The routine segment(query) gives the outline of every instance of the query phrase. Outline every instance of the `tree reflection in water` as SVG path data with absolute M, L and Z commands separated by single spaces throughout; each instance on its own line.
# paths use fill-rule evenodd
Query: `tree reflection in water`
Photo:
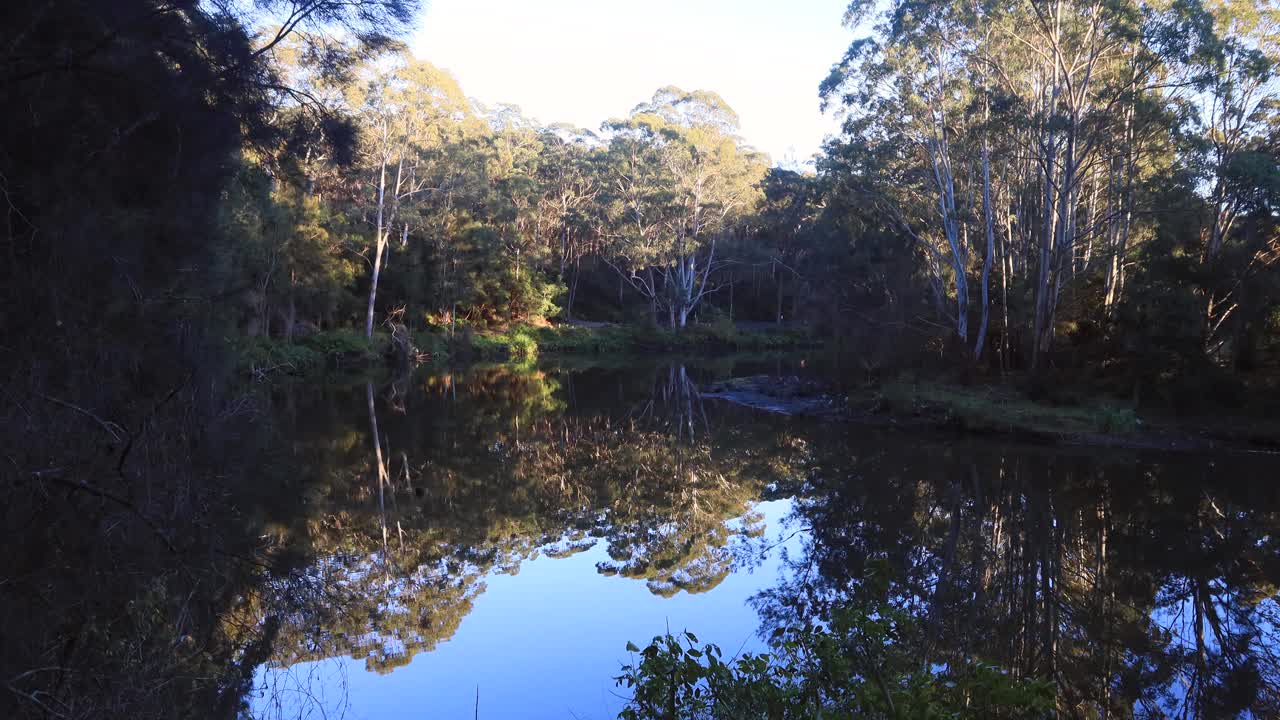
M 866 454 L 829 453 L 796 504 L 796 513 L 810 529 L 803 555 L 791 567 L 790 579 L 756 599 L 765 631 L 826 624 L 833 609 L 853 603 L 885 603 L 908 612 L 918 629 L 906 651 L 925 667 L 957 667 L 978 659 L 1007 669 L 1013 678 L 1042 677 L 1056 684 L 1058 715 L 1065 717 L 1280 717 L 1276 582 L 1280 575 L 1277 487 L 1251 479 L 1268 466 L 1248 458 L 1120 457 L 1105 465 L 1086 452 L 944 446 L 928 449 L 889 445 Z M 888 566 L 891 584 L 863 582 L 877 565 Z
M 278 398 L 283 435 L 293 439 L 297 509 L 274 514 L 291 520 L 273 526 L 275 571 L 236 622 L 280 625 L 271 662 L 277 669 L 332 656 L 362 659 L 370 671 L 388 672 L 453 636 L 494 573 L 517 573 L 523 561 L 540 556 L 565 557 L 604 543 L 598 573 L 642 580 L 656 596 L 704 592 L 762 554 L 761 522 L 751 506 L 757 500 L 795 496 L 793 522 L 806 530 L 778 585 L 756 596 L 762 635 L 780 647 L 806 628 L 830 627 L 833 614 L 853 608 L 891 608 L 905 620 L 888 660 L 905 671 L 994 667 L 1014 678 L 1050 680 L 1059 717 L 1280 717 L 1276 584 L 1280 571 L 1277 488 L 1249 480 L 1275 470 L 1272 458 L 1171 456 L 996 445 L 774 418 L 701 400 L 692 370 L 678 365 L 643 372 L 574 374 L 501 366 L 415 378 L 412 387 L 330 389 L 308 398 Z M 825 679 L 832 694 L 850 684 L 836 674 Z
M 298 416 L 294 454 L 314 483 L 308 488 L 305 524 L 281 530 L 280 543 L 315 558 L 300 572 L 279 581 L 326 591 L 293 593 L 281 587 L 272 595 L 311 598 L 286 616 L 272 663 L 280 667 L 342 655 L 364 660 L 369 671 L 388 672 L 453 635 L 492 573 L 516 573 L 522 561 L 544 554 L 563 558 L 604 541 L 609 559 L 598 564 L 599 573 L 642 579 L 657 596 L 713 589 L 741 562 L 757 556 L 763 526 L 749 506 L 785 480 L 796 448 L 770 426 L 739 425 L 716 434 L 700 406 L 696 386 L 683 365 L 654 371 L 652 383 L 620 389 L 625 394 L 646 393 L 616 412 L 568 408 L 556 376 L 528 367 L 486 366 L 461 374 L 422 377 L 415 397 L 401 388 L 377 391 L 371 382 L 362 388 L 367 417 L 363 428 L 350 413 L 337 409 L 342 392 L 322 399 L 334 407 Z

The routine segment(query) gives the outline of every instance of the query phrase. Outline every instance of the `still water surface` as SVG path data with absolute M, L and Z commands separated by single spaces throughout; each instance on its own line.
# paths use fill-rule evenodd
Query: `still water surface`
M 687 629 L 732 653 L 765 648 L 772 628 L 797 622 L 822 623 L 823 607 L 866 590 L 869 567 L 891 569 L 886 600 L 909 611 L 923 629 L 919 660 L 937 665 L 978 658 L 1019 675 L 1053 678 L 1063 716 L 1280 717 L 1280 636 L 1276 632 L 1280 461 L 1261 455 L 1202 456 L 1015 445 L 947 435 L 924 435 L 765 414 L 697 395 L 709 380 L 760 372 L 806 372 L 793 363 L 724 362 L 660 362 L 610 369 L 484 367 L 377 382 L 281 388 L 272 394 L 269 413 L 289 442 L 288 460 L 305 513 L 272 527 L 272 540 L 292 562 L 264 587 L 260 611 L 280 624 L 270 662 L 259 669 L 250 703 L 254 716 L 384 718 L 504 718 L 613 718 L 627 697 L 614 683 L 631 641 L 642 646 L 656 634 Z

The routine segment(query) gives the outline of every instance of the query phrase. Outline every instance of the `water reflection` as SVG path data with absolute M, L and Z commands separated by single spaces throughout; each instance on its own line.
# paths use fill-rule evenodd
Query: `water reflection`
M 415 393 L 398 385 L 363 385 L 364 413 L 352 413 L 354 388 L 281 403 L 312 403 L 294 415 L 294 453 L 314 480 L 307 493 L 306 525 L 282 530 L 279 541 L 314 558 L 303 570 L 281 580 L 304 586 L 297 594 L 278 587 L 275 595 L 311 598 L 284 616 L 272 662 L 279 667 L 343 655 L 362 660 L 367 670 L 385 674 L 452 637 L 494 574 L 518 574 L 522 562 L 543 555 L 565 558 L 603 542 L 608 557 L 596 563 L 597 573 L 641 580 L 655 596 L 705 592 L 719 585 L 735 568 L 757 560 L 763 531 L 760 515 L 749 508 L 791 479 L 798 448 L 772 423 L 755 420 L 716 433 L 705 414 L 691 415 L 697 404 L 696 385 L 683 366 L 657 369 L 646 381 L 622 388 L 616 413 L 571 409 L 556 376 L 533 368 L 478 367 L 463 375 L 430 375 L 419 378 Z M 597 393 L 590 376 L 579 376 L 577 392 Z
M 795 510 L 810 530 L 802 556 L 794 561 L 790 579 L 756 598 L 766 630 L 827 622 L 831 609 L 852 602 L 883 602 L 909 612 L 919 630 L 901 648 L 926 667 L 960 666 L 976 659 L 1005 668 L 1015 677 L 1043 677 L 1056 683 L 1058 715 L 1068 717 L 1280 717 L 1276 584 L 1280 569 L 1276 530 L 1280 504 L 1266 464 L 1248 458 L 1142 457 L 1113 456 L 1102 462 L 1093 454 L 1005 448 L 938 447 L 928 452 L 889 446 L 863 454 L 825 456 L 830 464 L 812 476 Z M 890 568 L 888 585 L 865 581 L 879 564 Z
M 297 480 L 268 515 L 274 569 L 234 620 L 246 626 L 277 628 L 265 683 L 279 682 L 279 671 L 305 668 L 302 698 L 346 686 L 311 665 L 325 658 L 350 658 L 376 678 L 458 637 L 493 583 L 514 592 L 492 600 L 506 609 L 488 619 L 500 650 L 470 635 L 451 654 L 482 668 L 507 652 L 535 659 L 502 677 L 511 689 L 548 684 L 536 659 L 555 657 L 556 682 L 587 686 L 616 674 L 622 641 L 602 655 L 572 629 L 583 609 L 567 599 L 582 593 L 599 623 L 621 625 L 643 605 L 612 590 L 640 587 L 660 614 L 694 599 L 727 616 L 750 594 L 757 617 L 741 628 L 781 647 L 805 628 L 826 628 L 841 607 L 892 607 L 906 619 L 891 648 L 893 666 L 953 675 L 977 664 L 1052 682 L 1059 717 L 1280 717 L 1276 589 L 1280 495 L 1268 480 L 1280 464 L 1267 456 L 1197 457 L 999 445 L 969 439 L 917 436 L 768 416 L 699 397 L 697 388 L 714 374 L 676 363 L 619 372 L 498 366 L 339 387 L 278 388 L 271 414 L 288 443 Z M 571 627 L 539 649 L 515 648 L 515 624 Z M 814 683 L 819 701 L 846 695 L 851 679 L 831 671 Z M 786 537 L 755 503 L 792 497 Z M 566 716 L 555 707 L 532 709 L 490 698 L 491 715 Z M 663 630 L 659 616 L 627 630 L 637 642 Z M 559 571 L 543 563 L 528 580 L 520 573 L 539 558 L 555 558 Z M 611 716 L 622 701 L 610 698 L 593 716 Z M 285 714 L 299 710 L 297 699 L 273 706 Z M 958 716 L 1000 716 L 970 706 Z M 778 545 L 788 537 L 785 566 L 778 566 Z M 520 604 L 521 592 L 553 598 Z
M 140 474 L 86 450 L 83 474 L 54 467 L 5 486 L 2 518 L 20 541 L 0 562 L 0 717 L 301 716 L 316 708 L 364 717 L 400 717 L 408 707 L 436 717 L 473 716 L 477 683 L 482 717 L 613 717 L 626 700 L 612 694 L 627 643 L 686 628 L 731 653 L 774 645 L 778 659 L 803 651 L 807 631 L 840 627 L 841 613 L 870 608 L 901 621 L 874 659 L 839 665 L 845 645 L 809 664 L 800 718 L 823 706 L 831 717 L 886 715 L 850 692 L 881 692 L 852 670 L 878 667 L 880 684 L 903 701 L 933 692 L 927 707 L 944 717 L 1010 717 L 963 693 L 972 667 L 1052 683 L 1051 714 L 1066 718 L 1280 718 L 1280 486 L 1280 459 L 1266 455 L 1175 455 L 1012 445 L 767 416 L 698 395 L 708 381 L 770 370 L 725 363 L 710 367 L 671 363 L 607 370 L 490 366 L 461 372 L 273 387 L 227 406 L 217 432 L 198 433 L 179 416 L 157 415 L 154 437 L 200 437 L 198 473 Z M 190 467 L 176 456 L 153 458 L 155 467 Z M 98 485 L 67 484 L 82 475 Z

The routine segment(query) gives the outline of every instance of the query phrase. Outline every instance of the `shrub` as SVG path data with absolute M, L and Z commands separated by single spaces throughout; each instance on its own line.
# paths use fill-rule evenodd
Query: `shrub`
M 273 370 L 296 374 L 318 371 L 332 365 L 366 364 L 378 361 L 379 357 L 375 342 L 370 341 L 357 331 L 344 329 L 321 332 L 292 342 L 262 337 L 239 339 L 236 351 L 238 368 L 245 371 Z
M 696 720 L 716 718 L 874 718 L 951 718 L 962 720 L 996 717 L 1048 718 L 1055 704 L 1055 686 L 1051 681 L 1015 677 L 999 668 L 970 658 L 943 665 L 921 666 L 911 649 L 921 638 L 920 620 L 889 603 L 843 603 L 836 606 L 822 624 L 777 628 L 768 653 L 744 653 L 726 661 L 716 644 L 700 644 L 692 633 L 658 635 L 644 650 L 629 642 L 627 648 L 639 658 L 624 667 L 614 681 L 632 692 L 619 717 L 628 720 Z
M 539 348 L 538 342 L 527 329 L 522 328 L 513 332 L 508 338 L 506 345 L 509 359 L 518 362 L 530 362 L 537 359 Z
M 340 329 L 318 333 L 300 340 L 299 344 L 317 352 L 328 358 L 337 358 L 345 356 L 353 358 L 357 357 L 371 359 L 376 357 L 375 346 L 364 335 L 355 330 L 349 329 Z
M 309 347 L 265 338 L 241 338 L 236 349 L 238 367 L 245 371 L 277 370 L 292 373 L 301 373 L 317 369 L 323 366 L 325 359 L 324 355 Z
M 413 342 L 416 348 L 421 352 L 428 354 L 431 363 L 437 363 L 449 359 L 449 342 L 441 333 L 428 330 L 413 333 Z
M 503 333 L 472 334 L 469 339 L 469 351 L 479 359 L 490 361 L 509 361 L 525 363 L 535 361 L 539 354 L 539 330 L 523 327 L 517 327 Z

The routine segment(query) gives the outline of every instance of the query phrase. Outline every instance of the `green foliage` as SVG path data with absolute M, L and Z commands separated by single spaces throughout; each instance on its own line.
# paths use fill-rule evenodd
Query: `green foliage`
M 516 362 L 528 362 L 536 359 L 540 348 L 535 337 L 526 331 L 522 329 L 514 332 L 509 336 L 507 346 L 510 359 Z
M 346 222 L 322 197 L 305 192 L 288 178 L 272 178 L 264 167 L 246 161 L 233 179 L 220 213 L 220 232 L 231 240 L 218 249 L 209 277 L 225 288 L 230 300 L 219 307 L 224 320 L 252 335 L 274 326 L 280 336 L 315 327 L 347 310 L 354 309 L 356 302 L 349 290 L 359 273 L 353 256 L 348 250 L 350 239 Z M 303 327 L 287 327 L 291 321 Z
M 290 373 L 301 373 L 322 368 L 325 361 L 324 356 L 300 344 L 286 343 L 260 337 L 238 339 L 237 345 L 237 364 L 240 369 L 252 372 L 278 369 Z
M 585 327 L 563 325 L 538 329 L 538 343 L 543 352 L 550 354 L 597 354 L 604 355 L 624 353 L 634 350 L 634 331 L 629 328 L 619 326 Z
M 355 330 L 346 329 L 322 332 L 300 339 L 300 344 L 330 357 L 354 356 L 367 356 L 375 351 L 380 344 L 385 342 L 385 338 L 375 335 L 373 343 Z
M 343 28 L 346 44 L 332 43 L 312 68 L 317 78 L 354 62 L 370 47 L 391 43 L 417 12 L 415 0 L 354 4 L 333 0 L 297 4 L 283 28 L 277 2 L 163 2 L 159 0 L 9 0 L 0 4 L 0 26 L 10 28 L 0 64 L 0 102 L 12 111 L 0 125 L 0 188 L 5 204 L 0 366 L 7 385 L 0 407 L 0 434 L 8 469 L 21 483 L 4 482 L 3 522 L 48 556 L 6 553 L 0 585 L 3 691 L 0 714 L 6 718 L 233 717 L 269 647 L 274 619 L 221 623 L 221 619 L 255 593 L 255 576 L 267 572 L 257 515 L 227 501 L 241 484 L 276 485 L 257 459 L 264 428 L 247 421 L 244 402 L 227 392 L 237 339 L 253 318 L 283 327 L 277 314 L 293 298 L 302 312 L 322 314 L 351 279 L 333 248 L 325 199 L 291 185 L 288 154 L 304 143 L 330 159 L 344 154 L 353 129 L 345 119 L 298 111 L 297 86 L 274 65 L 270 43 L 278 28 L 293 41 L 304 29 Z M 303 46 L 325 34 L 307 32 Z
M 461 263 L 459 268 L 464 280 L 458 299 L 466 306 L 465 314 L 473 323 L 493 325 L 538 322 L 557 313 L 556 298 L 563 295 L 564 289 L 560 284 L 550 281 L 540 269 L 521 262 L 504 241 L 495 227 L 473 223 L 463 230 L 460 241 Z
M 448 340 L 443 333 L 435 328 L 426 330 L 413 332 L 413 343 L 419 352 L 427 354 L 430 362 L 438 364 L 447 361 L 450 353 Z
M 772 653 L 747 653 L 726 662 L 717 644 L 700 645 L 693 633 L 657 636 L 643 651 L 629 642 L 626 649 L 639 654 L 638 662 L 625 665 L 615 681 L 632 693 L 619 717 L 623 720 L 670 720 L 726 718 L 776 720 L 817 718 L 852 719 L 922 720 L 1049 717 L 1056 702 L 1053 682 L 1015 678 L 994 666 L 977 661 L 931 669 L 912 657 L 908 648 L 918 633 L 917 621 L 908 612 L 884 603 L 848 604 L 835 608 L 825 624 L 778 628 L 772 637 Z
M 537 359 L 540 351 L 538 332 L 531 328 L 519 326 L 504 332 L 489 332 L 473 335 L 470 340 L 471 349 L 479 359 L 491 361 L 508 361 L 518 363 L 528 363 Z
M 260 337 L 242 338 L 236 341 L 237 365 L 243 370 L 253 372 L 277 371 L 293 374 L 302 374 L 337 366 L 359 367 L 378 362 L 381 357 L 380 347 L 386 348 L 387 338 L 377 335 L 372 343 L 355 330 L 343 329 L 323 332 L 290 342 Z
M 803 330 L 739 332 L 731 324 L 721 323 L 713 326 L 695 325 L 682 332 L 650 327 L 616 326 L 589 327 L 566 325 L 537 327 L 517 326 L 505 331 L 482 331 L 470 336 L 470 349 L 480 360 L 529 362 L 541 355 L 615 355 L 656 350 L 675 351 L 734 350 L 770 350 L 814 346 L 818 341 Z

